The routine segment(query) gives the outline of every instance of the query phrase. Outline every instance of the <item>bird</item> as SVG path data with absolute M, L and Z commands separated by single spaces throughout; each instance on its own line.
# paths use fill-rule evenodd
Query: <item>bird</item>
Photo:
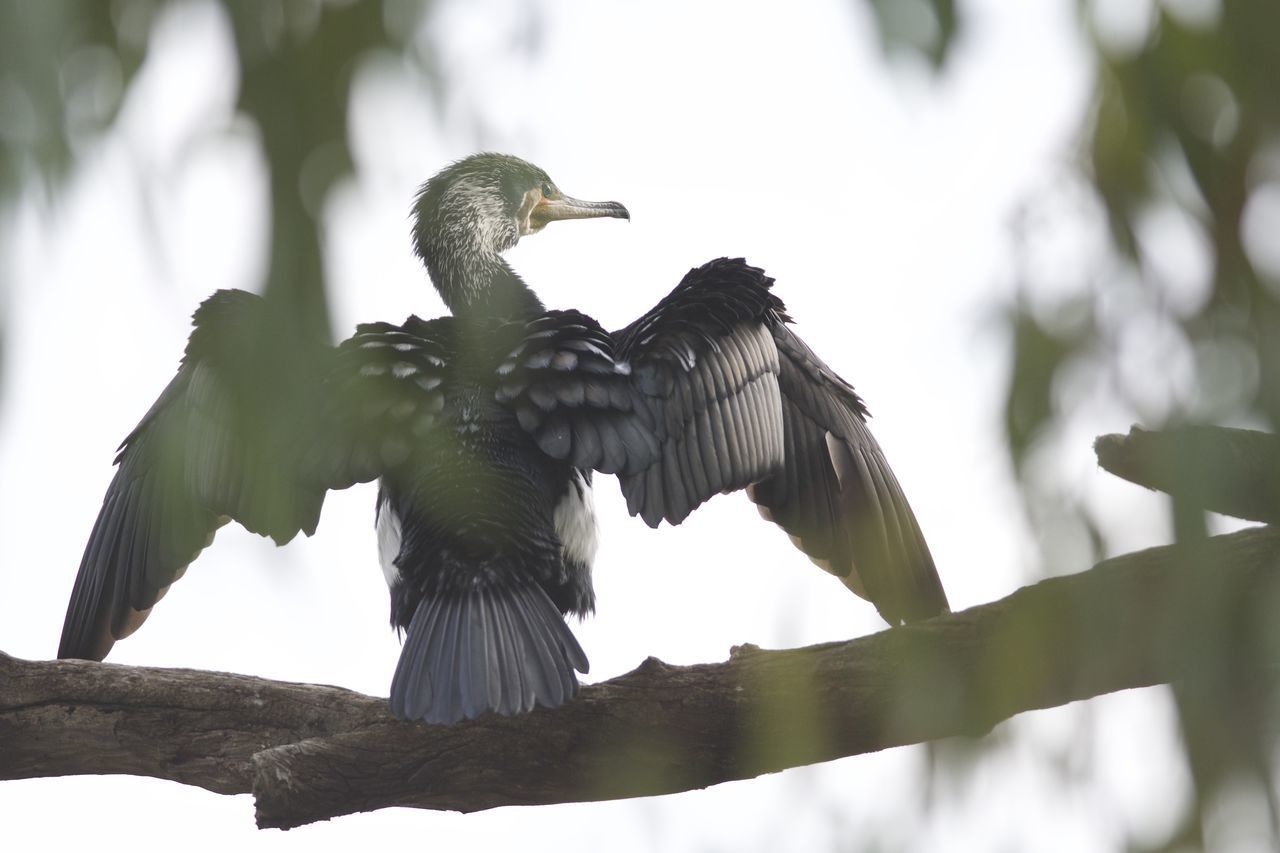
M 280 544 L 316 530 L 326 492 L 376 480 L 377 557 L 390 592 L 390 623 L 404 638 L 388 697 L 391 713 L 404 720 L 449 724 L 491 713 L 511 715 L 562 705 L 575 696 L 589 660 L 565 619 L 594 612 L 591 570 L 598 540 L 592 488 L 598 475 L 616 475 L 629 512 L 651 526 L 677 525 L 714 495 L 744 490 L 764 518 L 780 526 L 804 554 L 877 608 L 891 626 L 948 612 L 947 598 L 919 525 L 867 422 L 868 411 L 858 394 L 798 337 L 770 276 L 740 258 L 718 258 L 692 269 L 648 312 L 621 330 L 609 331 L 581 310 L 548 309 L 502 254 L 555 220 L 631 217 L 625 205 L 570 198 L 539 167 L 508 154 L 480 153 L 455 161 L 419 187 L 412 209 L 412 245 L 450 314 L 437 318 L 363 324 L 338 346 L 282 333 L 282 311 L 268 299 L 240 290 L 218 290 L 201 304 L 176 374 L 117 450 L 116 469 L 89 537 L 69 601 L 57 656 L 102 661 L 115 642 L 131 634 L 225 523 L 233 521 Z

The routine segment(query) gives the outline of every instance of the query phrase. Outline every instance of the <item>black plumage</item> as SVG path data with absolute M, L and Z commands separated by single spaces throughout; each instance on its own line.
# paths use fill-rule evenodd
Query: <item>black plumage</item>
M 719 259 L 690 271 L 671 294 L 628 328 L 610 333 L 583 312 L 547 310 L 500 254 L 554 219 L 628 215 L 616 202 L 580 202 L 562 195 L 542 170 L 516 158 L 485 153 L 458 162 L 424 184 L 415 204 L 414 245 L 453 316 L 364 325 L 337 348 L 290 338 L 270 302 L 240 291 L 219 291 L 201 306 L 179 372 L 121 447 L 113 480 L 85 551 L 68 609 L 58 656 L 101 658 L 137 625 L 228 518 L 282 543 L 315 529 L 325 491 L 376 479 L 380 559 L 391 590 L 391 623 L 407 635 L 391 688 L 391 708 L 400 717 L 438 722 L 559 705 L 573 696 L 588 660 L 562 617 L 594 609 L 590 569 L 596 539 L 590 496 L 592 471 L 618 476 L 629 510 L 650 524 L 677 523 L 713 495 L 745 488 L 765 516 L 782 526 L 802 550 L 895 622 L 945 612 L 947 603 L 918 524 L 865 423 L 866 410 L 855 392 L 794 335 L 770 277 L 741 260 Z

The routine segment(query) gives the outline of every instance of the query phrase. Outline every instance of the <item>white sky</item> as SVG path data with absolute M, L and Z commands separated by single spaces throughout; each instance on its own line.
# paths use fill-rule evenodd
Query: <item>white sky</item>
M 351 128 L 359 175 L 331 197 L 328 251 L 336 332 L 344 338 L 358 321 L 436 315 L 444 309 L 409 251 L 407 212 L 415 186 L 446 163 L 480 148 L 509 151 L 539 163 L 570 195 L 624 201 L 634 220 L 558 224 L 514 249 L 509 258 L 551 307 L 577 306 L 617 329 L 665 294 L 688 268 L 718 255 L 744 255 L 773 274 L 805 340 L 861 391 L 875 415 L 872 425 L 917 511 L 955 609 L 1001 597 L 1037 576 L 1039 555 L 1016 499 L 998 431 L 1007 348 L 992 315 L 1014 283 L 1010 223 L 1020 204 L 1052 192 L 1069 168 L 1092 74 L 1070 1 L 969 2 L 971 27 L 944 78 L 932 83 L 916 68 L 887 72 L 862 2 L 720 3 L 545 2 L 537 54 L 515 51 L 524 16 L 516 2 L 449 2 L 440 18 L 449 102 L 435 102 L 397 64 L 385 63 L 361 75 Z M 255 287 L 265 241 L 261 163 L 245 130 L 231 119 L 235 66 L 223 24 L 206 6 L 171 14 L 123 114 L 120 132 L 95 151 L 48 216 L 26 206 L 17 213 L 0 436 L 0 650 L 27 658 L 52 657 L 81 549 L 110 477 L 113 450 L 173 374 L 195 305 L 216 287 Z M 677 796 L 617 803 L 503 810 L 468 816 L 393 809 L 282 833 L 253 830 L 251 802 L 159 781 L 120 777 L 37 780 L 0 786 L 0 816 L 6 836 L 102 848 L 337 849 L 390 842 L 436 849 L 613 850 L 857 850 L 874 841 L 916 850 L 1112 850 L 1130 833 L 1155 841 L 1187 794 L 1164 692 L 1145 690 L 1022 717 L 1002 727 L 992 752 L 938 786 L 924 811 L 925 749 L 904 748 Z M 627 515 L 613 479 L 598 479 L 602 542 L 596 565 L 599 614 L 575 629 L 592 661 L 591 681 L 618 676 L 651 654 L 673 663 L 723 660 L 731 645 L 795 646 L 881 630 L 875 611 L 812 565 L 740 495 L 715 500 L 679 528 L 652 531 Z M 113 662 L 215 669 L 327 683 L 385 696 L 398 651 L 374 550 L 371 486 L 329 496 L 318 536 L 283 548 L 228 527 L 139 632 L 112 651 Z M 1128 421 L 1102 420 L 1082 427 L 1081 447 L 1052 474 L 1127 518 L 1125 549 L 1153 544 L 1161 534 L 1159 502 L 1097 473 L 1087 444 L 1093 434 L 1127 429 Z

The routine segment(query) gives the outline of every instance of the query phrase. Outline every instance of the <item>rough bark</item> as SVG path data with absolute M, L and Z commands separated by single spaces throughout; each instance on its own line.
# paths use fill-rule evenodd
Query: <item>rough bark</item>
M 253 792 L 259 826 L 287 828 L 334 816 L 396 805 L 474 811 L 505 805 L 599 800 L 678 792 L 816 762 L 949 736 L 980 734 L 1011 715 L 1124 689 L 1174 681 L 1183 670 L 1187 625 L 1203 623 L 1214 598 L 1190 594 L 1209 576 L 1265 601 L 1280 591 L 1280 533 L 1261 527 L 1187 546 L 1169 546 L 1117 557 L 1078 575 L 1045 580 L 991 604 L 847 642 L 780 651 L 738 647 L 726 662 L 677 668 L 652 659 L 625 676 L 584 688 L 579 698 L 562 708 L 514 718 L 489 717 L 453 727 L 400 723 L 389 717 L 383 701 L 332 687 L 279 683 L 245 676 L 67 661 L 31 662 L 0 655 L 0 779 L 91 773 L 131 773 L 166 778 L 223 793 Z

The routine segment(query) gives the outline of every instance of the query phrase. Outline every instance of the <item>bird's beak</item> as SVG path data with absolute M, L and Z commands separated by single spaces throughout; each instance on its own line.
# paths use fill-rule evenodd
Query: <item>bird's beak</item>
M 611 201 L 596 202 L 580 200 L 565 196 L 554 198 L 541 197 L 530 213 L 529 222 L 533 230 L 539 230 L 548 222 L 557 220 L 608 217 L 629 219 L 629 212 L 622 204 Z

